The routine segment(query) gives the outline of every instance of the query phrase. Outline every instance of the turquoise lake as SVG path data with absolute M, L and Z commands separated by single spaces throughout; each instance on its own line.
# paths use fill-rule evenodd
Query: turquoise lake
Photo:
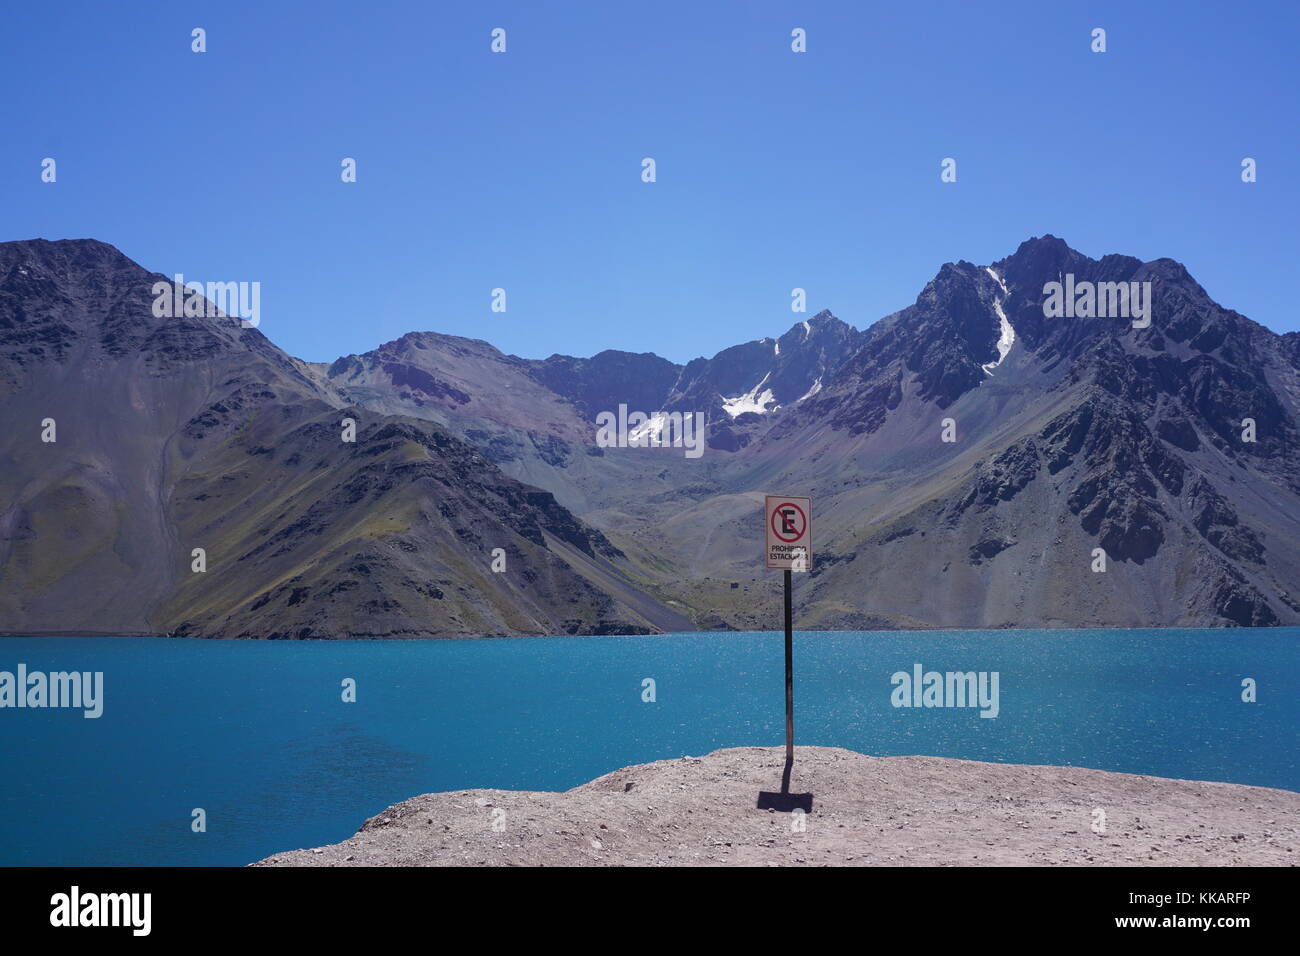
M 784 744 L 783 635 L 718 633 L 653 636 L 380 642 L 275 643 L 157 639 L 0 639 L 0 671 L 103 671 L 103 715 L 86 720 L 79 709 L 0 709 L 0 865 L 241 865 L 280 851 L 344 840 L 370 815 L 418 793 L 480 787 L 563 790 L 623 766 L 735 746 Z M 796 633 L 796 743 L 843 747 L 875 755 L 921 754 L 1014 763 L 1049 764 L 1300 789 L 1300 627 L 1276 629 Z M 891 675 L 919 663 L 928 671 L 999 672 L 999 715 L 985 720 L 975 708 L 894 708 Z M 207 832 L 191 832 L 192 809 L 207 813 Z M 1256 703 L 1241 701 L 1245 677 L 1258 682 Z M 356 680 L 357 702 L 342 701 L 343 679 Z M 655 680 L 656 702 L 642 702 L 644 678 Z

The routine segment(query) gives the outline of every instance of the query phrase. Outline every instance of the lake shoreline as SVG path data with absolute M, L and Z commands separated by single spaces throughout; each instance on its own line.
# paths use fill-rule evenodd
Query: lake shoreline
M 744 747 L 626 767 L 564 792 L 467 790 L 419 795 L 394 805 L 366 821 L 354 836 L 337 844 L 273 854 L 252 866 L 480 866 L 963 865 L 1096 866 L 1297 865 L 1300 853 L 1300 793 L 1267 787 L 1176 779 L 1080 768 L 991 763 L 926 756 L 874 757 L 839 748 L 798 746 L 789 792 L 810 795 L 811 812 L 788 812 L 779 794 L 773 799 L 781 809 L 759 809 L 760 794 L 781 791 L 784 748 Z
M 721 629 L 686 632 L 673 632 L 565 634 L 534 634 L 510 633 L 401 636 L 379 635 L 350 635 L 346 637 L 269 638 L 235 638 L 169 634 L 154 632 L 31 631 L 0 631 L 0 639 L 87 639 L 140 638 L 240 643 L 327 644 L 351 641 L 370 643 L 436 642 L 460 640 L 474 641 L 483 640 L 575 638 L 669 638 L 684 634 L 733 635 L 782 633 L 778 627 L 767 631 L 755 630 Z M 1019 631 L 1084 632 L 1157 632 L 1173 630 L 1208 631 L 1238 631 L 1265 632 L 1290 629 L 1296 625 L 1280 624 L 1276 625 L 1129 626 L 1118 625 L 1074 626 L 1050 625 L 1018 625 L 1001 627 L 963 627 L 959 626 L 850 628 L 796 628 L 794 634 L 919 633 L 1002 633 Z

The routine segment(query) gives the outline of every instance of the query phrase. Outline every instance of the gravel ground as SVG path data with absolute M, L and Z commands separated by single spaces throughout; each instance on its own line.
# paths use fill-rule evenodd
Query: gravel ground
M 785 748 L 749 747 L 628 767 L 562 793 L 489 790 L 426 794 L 406 800 L 367 820 L 355 836 L 337 845 L 279 853 L 253 866 L 888 865 L 1295 865 L 1300 857 L 1300 794 L 1283 790 L 1059 767 L 996 764 L 931 757 L 873 757 L 837 748 L 797 747 L 790 791 L 812 794 L 812 813 L 802 814 L 756 808 L 760 791 L 780 790 Z M 1104 833 L 1094 832 L 1097 807 L 1105 813 Z

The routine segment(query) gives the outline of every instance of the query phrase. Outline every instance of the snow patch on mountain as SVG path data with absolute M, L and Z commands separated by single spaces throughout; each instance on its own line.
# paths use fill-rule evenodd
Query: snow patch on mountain
M 771 410 L 767 406 L 776 400 L 771 389 L 762 389 L 771 375 L 769 371 L 753 389 L 743 395 L 723 400 L 723 408 L 732 419 L 747 412 L 763 414 Z
M 999 319 L 1000 327 L 999 339 L 996 345 L 998 352 L 998 358 L 994 361 L 981 366 L 986 373 L 992 376 L 992 370 L 999 366 L 1009 353 L 1015 341 L 1016 336 L 1015 331 L 1005 314 L 1002 303 L 1009 294 L 1005 281 L 992 267 L 986 267 L 986 271 L 999 285 L 1003 293 L 1003 300 L 994 300 L 994 306 L 995 312 Z
M 1009 291 L 1002 277 L 992 267 L 986 267 L 986 271 L 999 285 L 1002 290 L 1004 297 L 1009 296 Z
M 819 376 L 806 394 L 800 397 L 797 401 L 802 401 L 818 393 L 822 388 L 822 378 Z
M 647 421 L 628 432 L 628 444 L 634 447 L 642 442 L 642 438 L 648 438 L 647 444 L 653 444 L 661 440 L 664 425 L 668 418 L 667 414 L 663 412 L 655 412 Z

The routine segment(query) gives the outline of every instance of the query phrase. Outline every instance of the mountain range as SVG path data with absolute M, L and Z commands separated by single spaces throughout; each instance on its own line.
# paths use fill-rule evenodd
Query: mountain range
M 516 358 L 480 340 L 419 331 L 332 363 L 304 363 L 232 318 L 155 317 L 152 287 L 167 281 L 97 240 L 0 242 L 0 633 L 142 634 L 271 639 L 621 633 L 775 627 L 781 618 L 778 576 L 761 568 L 763 492 L 812 495 L 814 566 L 795 583 L 799 628 L 1254 626 L 1300 623 L 1300 334 L 1279 335 L 1214 302 L 1179 262 L 1108 255 L 1095 261 L 1048 234 L 992 264 L 945 263 L 911 305 L 860 330 L 823 310 L 786 330 L 680 365 L 655 355 L 606 350 L 590 357 Z M 649 416 L 703 413 L 707 449 L 696 459 L 673 447 L 617 447 L 597 442 L 595 419 L 622 406 Z M 1150 284 L 1150 320 L 1045 315 L 1045 286 L 1069 277 L 1072 285 Z

